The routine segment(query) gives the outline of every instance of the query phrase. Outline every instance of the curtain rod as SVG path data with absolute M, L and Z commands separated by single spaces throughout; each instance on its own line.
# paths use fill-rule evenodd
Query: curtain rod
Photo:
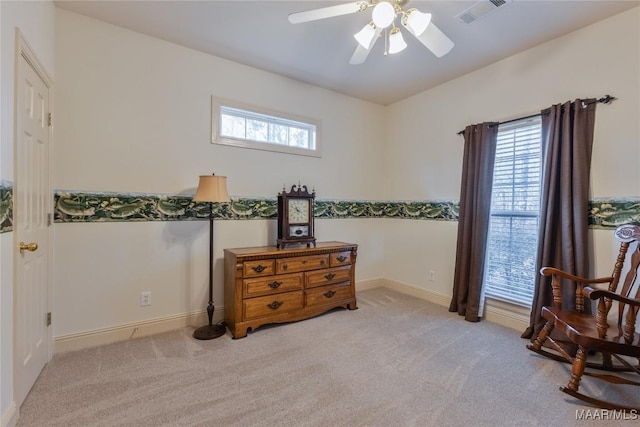
M 613 101 L 618 99 L 609 95 L 605 95 L 604 97 L 594 100 L 586 101 L 582 101 L 583 108 L 590 104 L 595 103 L 600 103 L 609 104 Z M 539 113 L 527 116 L 517 118 L 498 123 L 498 125 L 506 124 L 511 123 L 516 121 L 525 120 L 531 118 L 537 117 L 542 115 L 546 115 L 550 114 L 550 109 L 546 109 Z M 460 130 L 457 134 L 462 136 L 464 134 L 464 130 Z

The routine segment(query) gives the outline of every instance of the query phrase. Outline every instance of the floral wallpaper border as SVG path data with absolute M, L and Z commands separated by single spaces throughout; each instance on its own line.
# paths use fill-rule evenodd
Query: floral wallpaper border
M 209 209 L 207 203 L 194 203 L 191 195 L 129 194 L 116 193 L 55 192 L 55 222 L 62 222 L 195 220 L 208 218 Z M 392 218 L 453 221 L 458 221 L 459 206 L 457 201 L 371 201 L 339 200 L 315 200 L 315 217 L 323 219 L 374 218 Z M 640 199 L 615 199 L 608 198 L 592 200 L 589 205 L 589 223 L 591 228 L 614 228 L 622 224 L 635 221 L 640 222 Z M 275 219 L 277 215 L 276 199 L 258 198 L 232 198 L 230 203 L 214 203 L 214 214 L 217 219 L 235 220 L 248 219 Z
M 208 219 L 209 207 L 207 203 L 193 203 L 191 195 L 127 194 L 112 193 L 55 192 L 55 222 L 147 221 L 167 221 Z M 423 202 L 409 201 L 405 202 L 385 201 L 339 201 L 315 200 L 315 217 L 340 219 L 353 218 L 403 218 L 448 220 L 456 221 L 458 217 L 458 204 L 453 202 Z M 277 200 L 264 198 L 244 198 L 232 197 L 230 203 L 213 203 L 215 219 L 231 220 L 254 219 L 275 219 L 277 215 Z
M 8 232 L 13 230 L 13 186 L 11 182 L 3 180 L 0 180 L 0 233 Z
M 613 229 L 623 224 L 634 222 L 640 225 L 640 198 L 625 198 L 619 199 L 600 198 L 589 201 L 589 224 L 590 228 Z
M 132 193 L 65 191 L 54 191 L 54 222 L 59 223 L 91 222 L 172 221 L 197 220 L 207 220 L 209 213 L 208 203 L 193 203 L 191 195 L 179 195 Z M 315 217 L 325 219 L 376 218 L 388 218 L 457 221 L 459 207 L 457 201 L 379 201 L 315 200 Z M 640 222 L 640 198 L 626 199 L 603 198 L 590 201 L 589 210 L 589 223 L 591 228 L 604 229 L 612 229 L 622 224 L 632 222 Z M 214 214 L 217 219 L 230 220 L 259 219 L 275 219 L 277 215 L 276 198 L 243 198 L 233 197 L 229 203 L 213 203 Z M 13 191 L 12 182 L 0 181 L 0 232 L 8 232 L 13 230 Z

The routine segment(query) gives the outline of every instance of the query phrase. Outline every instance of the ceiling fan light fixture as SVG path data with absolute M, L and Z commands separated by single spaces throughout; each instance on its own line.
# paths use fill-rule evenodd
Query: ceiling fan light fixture
M 354 37 L 363 48 L 369 49 L 375 36 L 376 25 L 372 22 L 363 27 L 359 32 L 354 35 Z
M 299 12 L 289 14 L 289 22 L 295 24 L 312 21 L 366 11 L 371 13 L 371 21 L 353 36 L 358 43 L 349 63 L 353 65 L 363 64 L 379 38 L 384 40 L 384 55 L 400 52 L 407 47 L 402 28 L 439 58 L 451 51 L 455 44 L 432 21 L 432 15 L 413 8 L 403 9 L 411 0 L 346 0 L 352 2 Z M 482 0 L 490 2 L 510 2 L 514 0 Z
M 413 8 L 413 9 L 408 10 L 403 18 L 407 26 L 411 28 L 415 36 L 419 36 L 422 35 L 430 23 L 431 21 L 431 13 L 422 13 L 417 9 Z
M 389 37 L 389 47 L 388 52 L 391 54 L 397 53 L 405 49 L 407 45 L 403 38 L 402 34 L 398 28 L 394 27 L 390 32 Z
M 372 19 L 374 24 L 379 28 L 386 28 L 391 25 L 394 20 L 396 15 L 394 6 L 390 3 L 386 1 L 380 1 L 374 8 L 372 14 Z

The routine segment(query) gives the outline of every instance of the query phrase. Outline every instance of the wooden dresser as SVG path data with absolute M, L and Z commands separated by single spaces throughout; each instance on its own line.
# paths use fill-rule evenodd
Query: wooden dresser
M 278 249 L 274 246 L 224 249 L 224 299 L 225 323 L 235 339 L 245 337 L 249 329 L 253 331 L 260 326 L 271 323 L 280 323 L 300 320 L 315 316 L 336 307 L 341 307 L 353 310 L 357 308 L 355 292 L 355 267 L 357 252 L 357 245 L 338 242 L 317 243 L 315 249 L 306 247 Z

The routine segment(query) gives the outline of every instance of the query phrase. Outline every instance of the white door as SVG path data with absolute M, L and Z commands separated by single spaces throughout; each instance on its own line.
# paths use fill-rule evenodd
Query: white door
M 14 351 L 14 397 L 19 408 L 49 358 L 50 339 L 47 315 L 49 303 L 49 232 L 47 215 L 50 209 L 52 195 L 49 184 L 49 87 L 31 65 L 33 59 L 26 60 L 23 51 L 19 54 L 16 81 L 16 151 L 14 199 L 15 284 L 14 326 L 15 330 Z

